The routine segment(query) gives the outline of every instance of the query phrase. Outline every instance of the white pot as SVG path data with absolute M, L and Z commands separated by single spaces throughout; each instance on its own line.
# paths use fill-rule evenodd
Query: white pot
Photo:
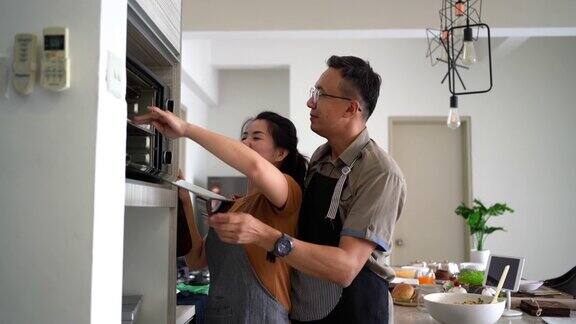
M 490 250 L 481 250 L 479 251 L 473 248 L 470 252 L 470 262 L 475 263 L 479 263 L 484 265 L 484 268 L 486 268 L 490 254 Z

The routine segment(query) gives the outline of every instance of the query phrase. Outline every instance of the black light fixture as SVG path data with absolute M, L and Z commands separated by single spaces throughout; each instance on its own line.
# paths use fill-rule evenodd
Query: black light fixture
M 451 94 L 449 115 L 446 124 L 453 129 L 460 127 L 460 121 L 458 111 L 458 96 L 463 95 L 476 94 L 489 92 L 492 88 L 493 82 L 492 74 L 491 39 L 489 26 L 481 21 L 482 0 L 442 0 L 442 7 L 439 12 L 440 24 L 440 29 L 427 28 L 427 39 L 428 47 L 426 55 L 430 60 L 430 65 L 435 66 L 439 63 L 447 64 L 447 71 L 441 81 L 442 85 L 448 78 L 448 87 Z M 467 89 L 460 72 L 471 69 L 478 60 L 475 44 L 481 32 L 486 35 L 488 48 L 488 87 L 481 89 Z

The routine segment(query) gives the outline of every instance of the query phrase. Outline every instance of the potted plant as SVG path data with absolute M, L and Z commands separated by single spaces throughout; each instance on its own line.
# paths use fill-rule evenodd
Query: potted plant
M 481 263 L 486 266 L 490 252 L 489 250 L 484 250 L 484 245 L 487 235 L 494 233 L 496 231 L 505 231 L 503 227 L 492 227 L 487 225 L 490 218 L 494 216 L 499 216 L 508 212 L 512 213 L 515 212 L 504 203 L 497 203 L 489 207 L 485 207 L 483 203 L 477 199 L 474 199 L 474 203 L 471 209 L 463 203 L 455 209 L 455 214 L 462 216 L 466 221 L 470 230 L 470 234 L 474 237 L 476 249 L 472 249 L 470 255 L 470 262 Z

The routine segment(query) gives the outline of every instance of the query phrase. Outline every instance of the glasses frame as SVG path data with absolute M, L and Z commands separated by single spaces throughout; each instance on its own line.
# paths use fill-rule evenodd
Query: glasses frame
M 323 96 L 333 98 L 351 101 L 355 100 L 350 98 L 332 95 L 324 93 L 320 90 L 315 87 L 311 87 L 309 91 L 309 96 L 314 104 L 317 104 L 319 98 Z

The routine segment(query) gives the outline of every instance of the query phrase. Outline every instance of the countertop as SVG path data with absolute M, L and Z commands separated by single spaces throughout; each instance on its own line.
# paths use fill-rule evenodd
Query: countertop
M 437 324 L 440 323 L 433 319 L 427 311 L 421 311 L 414 307 L 410 307 L 394 305 L 394 323 L 397 324 L 429 324 Z M 507 324 L 536 323 L 546 323 L 542 318 L 536 317 L 523 313 L 523 315 L 515 317 L 502 317 L 498 320 L 497 324 Z M 569 318 L 553 318 L 558 320 L 558 323 L 576 323 L 576 318 L 573 317 Z

